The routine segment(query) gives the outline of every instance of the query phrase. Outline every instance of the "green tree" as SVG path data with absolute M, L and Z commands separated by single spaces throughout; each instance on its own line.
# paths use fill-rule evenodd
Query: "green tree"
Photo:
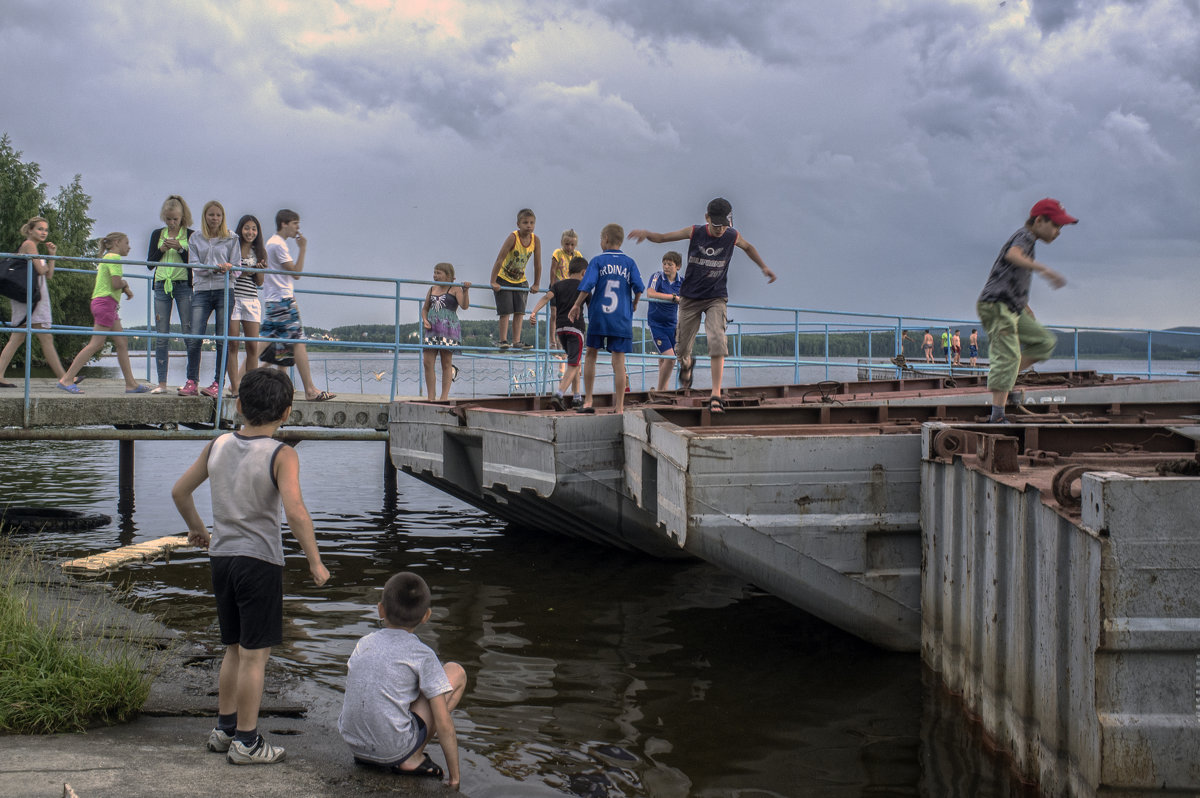
M 69 185 L 61 188 L 52 202 L 46 199 L 47 185 L 41 181 L 40 166 L 34 162 L 23 162 L 21 151 L 15 150 L 7 133 L 0 137 L 0 252 L 15 252 L 23 241 L 19 230 L 30 217 L 43 215 L 49 222 L 50 238 L 57 246 L 58 256 L 93 257 L 98 253 L 97 244 L 91 237 L 94 220 L 87 215 L 92 198 L 82 190 L 81 176 L 77 174 Z M 57 272 L 49 284 L 55 324 L 91 327 L 90 298 L 94 279 L 91 275 Z M 55 346 L 64 364 L 68 364 L 87 342 L 88 336 L 55 335 Z M 23 368 L 27 346 L 18 352 L 10 368 Z M 11 318 L 11 307 L 6 299 L 0 298 L 0 314 L 6 319 Z M 59 266 L 94 270 L 94 264 L 59 262 Z M 33 363 L 44 366 L 45 363 L 35 338 Z

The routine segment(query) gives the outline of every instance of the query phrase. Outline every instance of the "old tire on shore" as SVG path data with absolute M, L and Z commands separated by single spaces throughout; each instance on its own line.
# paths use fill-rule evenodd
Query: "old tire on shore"
M 10 531 L 39 531 L 44 529 L 57 530 L 83 530 L 95 528 L 111 523 L 111 517 L 100 513 L 90 513 L 66 509 L 34 507 L 30 506 L 0 506 L 0 525 Z

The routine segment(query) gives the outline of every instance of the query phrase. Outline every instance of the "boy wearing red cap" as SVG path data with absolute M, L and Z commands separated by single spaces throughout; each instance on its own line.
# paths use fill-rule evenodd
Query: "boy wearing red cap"
M 1056 344 L 1056 337 L 1036 320 L 1028 305 L 1032 272 L 1039 272 L 1056 290 L 1067 283 L 1060 274 L 1034 259 L 1034 248 L 1037 241 L 1052 242 L 1058 237 L 1063 226 L 1077 223 L 1078 219 L 1069 215 L 1057 200 L 1046 198 L 1036 203 L 1031 210 L 1026 224 L 1005 243 L 994 263 L 977 303 L 977 313 L 988 335 L 989 367 L 988 386 L 992 393 L 991 423 L 1009 423 L 1003 409 L 1019 372 L 1050 357 Z

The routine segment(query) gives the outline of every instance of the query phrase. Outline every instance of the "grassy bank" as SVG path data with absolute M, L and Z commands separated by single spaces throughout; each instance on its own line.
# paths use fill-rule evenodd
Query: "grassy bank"
M 127 634 L 113 637 L 95 631 L 95 618 L 89 618 L 87 626 L 60 608 L 54 594 L 64 589 L 54 570 L 28 550 L 14 546 L 0 537 L 0 733 L 41 734 L 83 730 L 92 725 L 126 721 L 136 714 L 146 700 L 152 679 L 147 651 Z M 102 613 L 101 601 L 88 601 L 88 614 Z

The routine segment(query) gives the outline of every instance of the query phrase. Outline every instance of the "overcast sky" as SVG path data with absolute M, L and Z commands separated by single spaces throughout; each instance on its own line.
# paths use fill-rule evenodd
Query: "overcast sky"
M 98 232 L 125 231 L 141 256 L 165 195 L 182 193 L 198 218 L 205 200 L 220 199 L 233 219 L 250 211 L 271 227 L 275 210 L 287 206 L 301 213 L 311 271 L 428 279 L 436 261 L 454 262 L 460 278 L 483 284 L 520 207 L 534 208 L 546 263 L 564 228 L 577 229 L 584 254 L 597 254 L 600 227 L 610 222 L 664 232 L 702 221 L 706 201 L 721 194 L 734 204 L 734 224 L 780 277 L 771 287 L 744 254 L 734 257 L 730 301 L 751 304 L 973 319 L 976 296 L 1001 245 L 1040 197 L 1056 197 L 1082 222 L 1036 254 L 1069 280 L 1059 292 L 1036 279 L 1031 303 L 1041 318 L 1059 324 L 1154 327 L 1198 324 L 1200 239 L 1200 0 L 592 0 L 207 2 L 7 0 L 0 28 L 0 129 L 27 158 L 39 162 L 52 192 L 81 172 Z M 301 297 L 302 316 L 313 326 L 392 322 L 391 303 L 357 299 Z M 657 269 L 666 246 L 628 243 L 645 276 Z

